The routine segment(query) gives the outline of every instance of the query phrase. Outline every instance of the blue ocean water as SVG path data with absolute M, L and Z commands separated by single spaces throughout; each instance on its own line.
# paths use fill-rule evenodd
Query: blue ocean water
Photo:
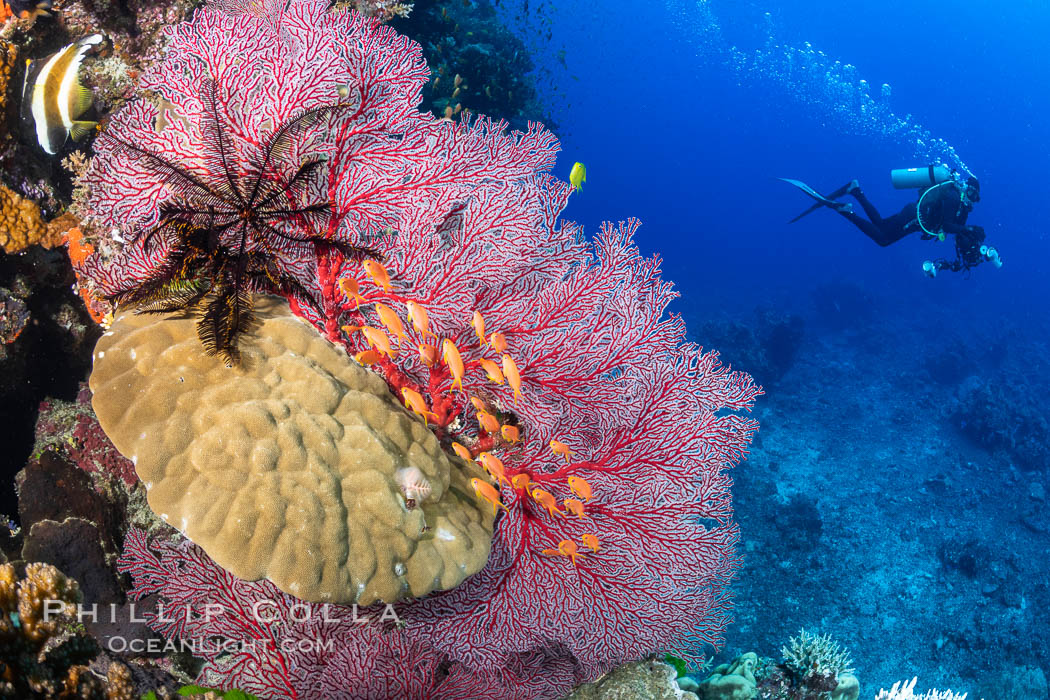
M 1050 161 L 1050 64 L 1041 46 L 1050 32 L 1050 6 L 1030 1 L 991 5 L 970 0 L 860 3 L 789 0 L 665 0 L 644 4 L 613 1 L 545 5 L 551 36 L 520 26 L 541 58 L 564 148 L 558 170 L 565 178 L 574 160 L 586 163 L 589 180 L 565 213 L 594 231 L 601 221 L 641 217 L 640 246 L 664 259 L 664 271 L 683 295 L 673 309 L 687 318 L 693 338 L 759 379 L 768 390 L 757 411 L 763 427 L 749 460 L 736 469 L 734 495 L 746 561 L 737 584 L 736 619 L 716 664 L 750 650 L 771 658 L 798 628 L 830 633 L 852 651 L 864 697 L 918 674 L 921 687 L 953 688 L 974 698 L 1045 698 L 1050 661 L 1047 494 L 1050 459 L 1050 328 L 1046 309 L 1049 242 L 1041 203 Z M 920 270 L 923 260 L 954 256 L 951 242 L 921 241 L 916 235 L 882 249 L 826 208 L 790 225 L 786 223 L 812 202 L 776 177 L 797 178 L 826 193 L 854 178 L 887 216 L 915 199 L 915 192 L 891 188 L 889 170 L 941 161 L 969 170 L 981 180 L 981 198 L 968 222 L 983 226 L 1005 264 L 927 279 Z M 508 17 L 523 6 L 506 1 Z

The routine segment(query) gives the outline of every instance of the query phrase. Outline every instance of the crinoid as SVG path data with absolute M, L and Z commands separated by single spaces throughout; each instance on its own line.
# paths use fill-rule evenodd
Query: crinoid
M 327 230 L 330 201 L 310 201 L 311 185 L 324 162 L 322 158 L 305 159 L 292 173 L 286 162 L 293 137 L 348 105 L 337 104 L 307 110 L 280 125 L 245 157 L 239 156 L 229 135 L 224 132 L 220 116 L 219 87 L 215 81 L 206 81 L 202 89 L 201 168 L 193 169 L 143 147 L 109 136 L 115 145 L 156 173 L 173 195 L 159 206 L 158 223 L 135 234 L 132 244 L 139 244 L 148 255 L 151 248 L 163 250 L 163 261 L 132 288 L 112 295 L 113 302 L 134 304 L 138 313 L 158 313 L 186 310 L 198 315 L 198 334 L 207 352 L 222 357 L 229 366 L 239 362 L 238 338 L 252 323 L 252 294 L 258 292 L 280 294 L 323 311 L 309 286 L 309 278 L 295 272 L 307 260 L 335 251 L 348 258 L 380 257 L 373 250 L 333 240 Z

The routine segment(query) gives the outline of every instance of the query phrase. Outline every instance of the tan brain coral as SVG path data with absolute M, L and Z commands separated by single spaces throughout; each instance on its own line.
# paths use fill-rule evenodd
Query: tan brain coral
M 383 379 L 361 367 L 290 312 L 286 304 L 267 298 L 257 302 L 257 327 L 241 340 L 242 366 L 231 368 L 203 351 L 193 319 L 121 312 L 97 345 L 90 383 L 98 421 L 119 450 L 134 462 L 154 511 L 205 549 L 216 562 L 239 577 L 250 580 L 268 578 L 285 591 L 307 601 L 370 604 L 377 601 L 391 602 L 453 587 L 485 566 L 494 525 L 490 506 L 475 499 L 468 481 L 484 476 L 479 467 L 445 454 L 433 433 L 396 403 Z

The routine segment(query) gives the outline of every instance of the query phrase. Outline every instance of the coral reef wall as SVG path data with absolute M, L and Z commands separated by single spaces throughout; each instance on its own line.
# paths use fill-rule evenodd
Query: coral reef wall
M 730 616 L 729 582 L 738 566 L 727 470 L 743 457 L 757 423 L 743 416 L 761 391 L 747 375 L 719 365 L 717 354 L 685 342 L 685 323 L 664 311 L 676 294 L 660 274 L 660 260 L 642 258 L 633 242 L 638 221 L 605 225 L 589 242 L 578 225 L 558 219 L 573 190 L 547 173 L 558 151 L 555 137 L 537 123 L 518 133 L 486 118 L 439 119 L 418 109 L 427 72 L 419 46 L 371 19 L 312 0 L 276 3 L 223 2 L 198 10 L 191 21 L 172 27 L 165 61 L 142 77 L 143 96 L 115 115 L 96 143 L 84 216 L 93 251 L 77 268 L 83 282 L 102 301 L 145 297 L 154 307 L 198 309 L 205 331 L 200 351 L 215 350 L 216 314 L 250 311 L 245 291 L 280 293 L 325 336 L 367 365 L 432 429 L 445 450 L 481 462 L 492 480 L 473 479 L 479 495 L 500 511 L 487 567 L 450 591 L 368 610 L 301 603 L 266 581 L 238 581 L 185 538 L 152 539 L 139 529 L 130 531 L 121 567 L 135 579 L 134 593 L 198 612 L 174 621 L 155 612 L 151 624 L 168 638 L 228 640 L 237 650 L 203 646 L 194 653 L 206 660 L 201 681 L 275 697 L 555 697 L 623 662 L 664 650 L 698 662 L 706 644 L 717 644 Z M 235 320 L 221 327 L 232 347 L 253 331 Z M 195 305 L 201 298 L 223 301 L 202 311 Z M 271 607 L 279 619 L 257 617 L 259 608 Z

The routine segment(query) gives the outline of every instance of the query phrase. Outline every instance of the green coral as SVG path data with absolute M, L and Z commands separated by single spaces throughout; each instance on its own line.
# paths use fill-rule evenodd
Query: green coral
M 747 652 L 728 664 L 717 666 L 710 675 L 700 683 L 698 695 L 705 700 L 749 700 L 757 695 L 757 684 L 755 676 L 756 669 L 759 665 L 759 656 L 753 652 Z
M 743 654 L 729 663 L 716 667 L 712 673 L 700 683 L 696 694 L 703 700 L 859 700 L 859 682 L 851 672 L 849 655 L 826 637 L 819 637 L 803 632 L 798 639 L 792 639 L 790 648 L 784 648 L 785 662 L 778 664 L 753 652 Z
M 688 675 L 688 665 L 684 660 L 671 654 L 666 654 L 664 658 L 665 662 L 676 670 L 678 679 Z

